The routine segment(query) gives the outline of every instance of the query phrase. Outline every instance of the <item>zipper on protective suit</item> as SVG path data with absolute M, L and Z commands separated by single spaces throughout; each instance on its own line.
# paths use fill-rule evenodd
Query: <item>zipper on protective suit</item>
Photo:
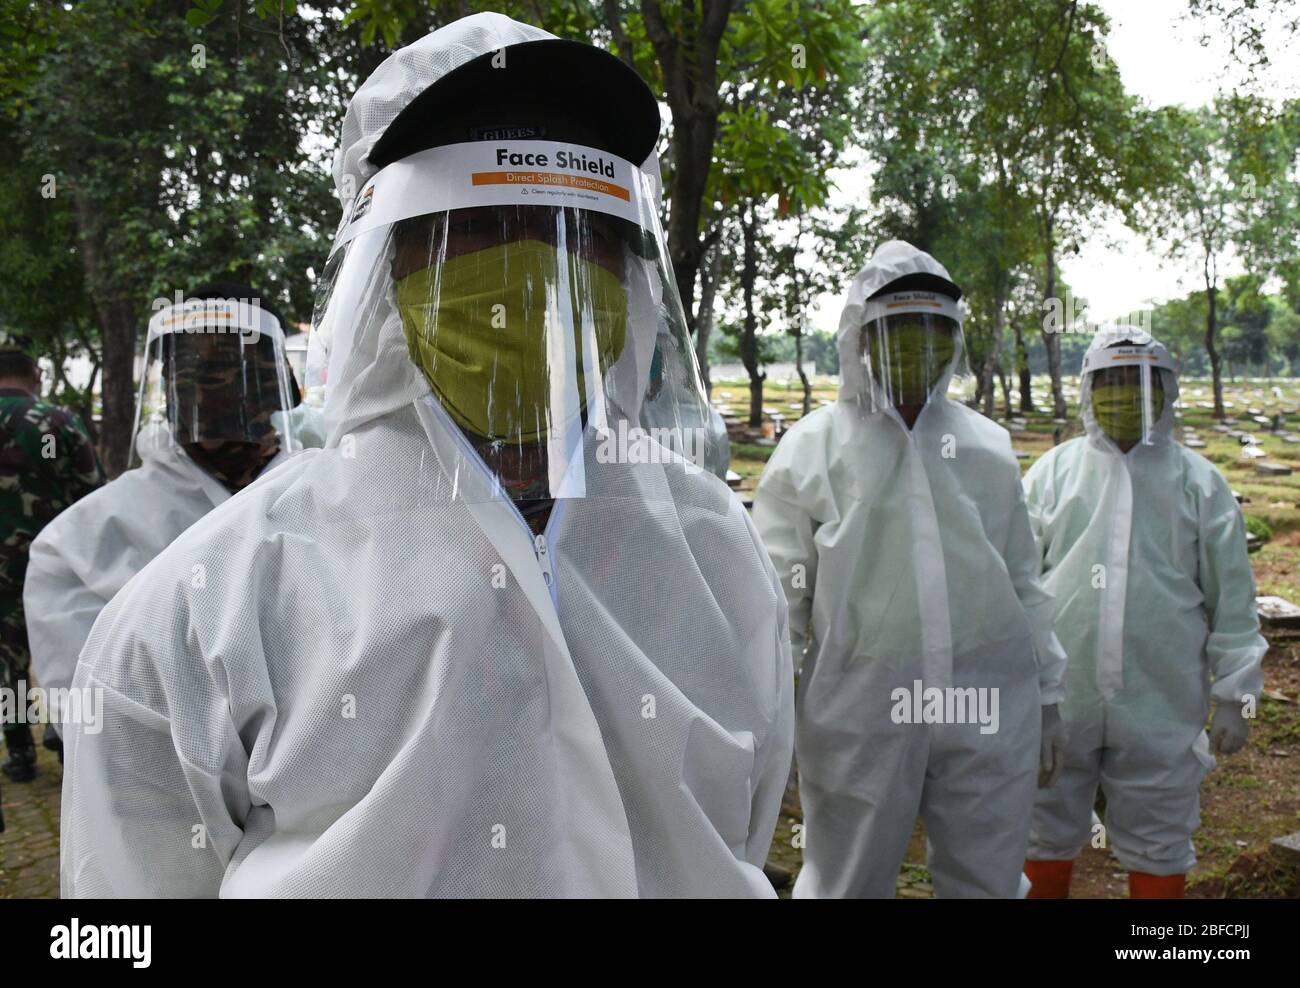
M 558 616 L 558 595 L 556 575 L 551 561 L 550 540 L 552 528 L 563 511 L 563 505 L 567 499 L 557 498 L 542 533 L 535 535 L 513 500 L 502 490 L 499 481 L 440 404 L 435 400 L 430 400 L 425 403 L 433 410 L 462 452 L 465 461 L 475 469 L 500 496 L 500 500 L 506 504 L 517 522 L 531 540 L 536 561 Z
M 921 621 L 922 675 L 926 686 L 947 689 L 953 685 L 953 655 L 951 618 L 948 602 L 948 586 L 942 540 L 929 479 L 916 438 L 915 430 L 928 410 L 928 404 L 918 416 L 913 428 L 908 428 L 898 411 L 891 407 L 886 411 L 904 432 L 908 448 L 905 455 L 908 480 L 912 488 L 907 499 L 910 505 L 916 542 L 913 556 L 918 608 L 928 589 L 939 600 L 934 621 Z

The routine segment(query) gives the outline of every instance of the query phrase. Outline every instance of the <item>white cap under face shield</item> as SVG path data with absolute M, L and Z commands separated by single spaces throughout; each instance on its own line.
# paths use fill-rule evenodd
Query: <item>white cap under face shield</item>
M 417 368 L 432 395 L 421 403 L 442 470 L 431 481 L 438 497 L 533 499 L 622 495 L 630 471 L 648 474 L 636 497 L 655 487 L 649 475 L 666 468 L 699 473 L 708 421 L 707 407 L 669 268 L 651 178 L 637 166 L 606 151 L 571 143 L 509 140 L 455 144 L 420 151 L 384 167 L 364 184 L 343 220 L 320 292 L 307 387 L 324 386 L 328 416 L 339 382 L 356 381 L 372 345 L 392 355 L 400 338 L 402 356 Z M 640 427 L 640 413 L 647 399 L 672 412 L 671 423 L 656 418 L 657 433 Z M 594 482 L 595 466 L 619 467 L 604 484 Z
M 958 372 L 964 350 L 961 326 L 961 309 L 956 299 L 938 292 L 922 290 L 882 291 L 864 304 L 860 352 L 864 379 L 869 385 L 865 396 L 870 410 L 925 405 Z
M 292 451 L 297 448 L 285 414 L 298 403 L 285 356 L 284 333 L 276 316 L 252 298 L 198 297 L 159 308 L 150 320 L 145 346 L 144 365 L 137 399 L 130 466 L 135 467 L 149 451 L 218 443 L 234 443 L 263 448 L 268 456 L 282 448 Z
M 1123 449 L 1139 443 L 1148 444 L 1155 442 L 1157 426 L 1174 398 L 1174 363 L 1164 347 L 1146 337 L 1145 342 L 1121 340 L 1091 349 L 1085 355 L 1082 367 L 1081 401 L 1086 425 L 1095 428 Z

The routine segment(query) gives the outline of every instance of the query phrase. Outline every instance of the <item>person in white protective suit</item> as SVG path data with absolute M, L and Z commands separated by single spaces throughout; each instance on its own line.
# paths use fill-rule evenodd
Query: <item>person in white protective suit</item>
M 1243 518 L 1227 483 L 1216 466 L 1171 438 L 1179 383 L 1166 349 L 1139 329 L 1120 327 L 1099 331 L 1084 356 L 1079 397 L 1086 434 L 1051 449 L 1027 472 L 1025 487 L 1033 528 L 1041 546 L 1044 582 L 1056 598 L 1056 628 L 1071 660 L 1062 714 L 1070 734 L 1059 785 L 1037 796 L 1026 871 L 1035 885 L 1031 898 L 1066 898 L 1074 858 L 1092 837 L 1091 817 L 1098 785 L 1104 794 L 1106 843 L 1129 872 L 1130 895 L 1135 898 L 1182 897 L 1185 874 L 1196 861 L 1191 836 L 1199 824 L 1199 786 L 1218 753 L 1234 753 L 1246 743 L 1247 718 L 1262 690 L 1261 662 L 1268 646 L 1260 634 Z M 1211 732 L 1204 730 L 1212 699 L 1215 704 Z
M 125 584 L 189 526 L 290 455 L 296 444 L 299 396 L 283 352 L 284 333 L 278 313 L 250 286 L 231 282 L 211 282 L 194 289 L 180 303 L 157 309 L 150 321 L 137 408 L 130 468 L 111 482 L 62 513 L 34 540 L 24 586 L 24 600 L 34 668 L 43 689 L 60 691 L 70 688 L 79 654 L 100 611 Z
M 682 411 L 677 428 L 701 428 L 708 415 L 650 191 L 659 120 L 655 98 L 632 70 L 609 54 L 491 13 L 462 19 L 391 55 L 359 89 L 346 113 L 334 179 L 349 197 L 317 306 L 314 381 L 323 381 L 328 438 L 215 510 L 168 548 L 106 608 L 81 658 L 75 683 L 105 689 L 104 731 L 70 730 L 61 872 L 64 895 L 301 896 L 774 896 L 763 870 L 791 760 L 794 692 L 785 609 L 779 581 L 739 500 L 701 466 L 648 438 L 638 424 L 645 399 Z M 665 350 L 658 394 L 647 397 L 655 341 Z
M 840 399 L 800 420 L 779 443 L 757 487 L 753 516 L 786 591 L 795 656 L 802 658 L 796 702 L 796 755 L 805 826 L 804 865 L 796 884 L 795 897 L 891 897 L 918 813 L 924 822 L 935 889 L 940 897 L 1013 897 L 1027 889 L 1021 870 L 1035 783 L 1050 784 L 1061 742 L 1058 708 L 1066 659 L 1051 630 L 1052 603 L 1039 584 L 1037 557 L 1008 435 L 1002 428 L 946 396 L 962 354 L 960 291 L 937 260 L 902 241 L 882 244 L 850 285 L 838 332 L 841 372 Z

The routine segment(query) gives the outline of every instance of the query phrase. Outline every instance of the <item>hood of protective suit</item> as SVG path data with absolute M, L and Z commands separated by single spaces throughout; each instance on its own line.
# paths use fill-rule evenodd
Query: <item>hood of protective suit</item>
M 841 381 L 839 400 L 846 403 L 878 407 L 889 404 L 882 389 L 864 371 L 859 350 L 867 301 L 877 292 L 899 279 L 911 274 L 930 274 L 951 282 L 951 277 L 945 267 L 930 255 L 901 240 L 891 240 L 880 245 L 871 258 L 854 278 L 849 287 L 837 334 Z M 963 358 L 964 340 L 958 333 L 953 358 L 932 389 L 932 395 L 943 396 Z
M 485 54 L 519 43 L 553 39 L 557 36 L 540 28 L 515 21 L 505 15 L 485 12 L 460 19 L 391 54 L 361 85 L 350 102 L 343 121 L 340 143 L 333 164 L 333 175 L 336 187 L 345 202 L 359 191 L 362 183 L 378 170 L 368 159 L 370 151 L 400 112 L 432 84 L 453 70 Z
M 312 334 L 316 360 L 324 362 L 324 427 L 327 445 L 334 445 L 362 424 L 421 400 L 431 393 L 430 385 L 410 356 L 392 281 L 377 287 L 371 280 L 387 270 L 387 263 L 378 259 L 372 264 L 343 263 L 344 276 L 333 287 L 328 313 Z M 367 156 L 393 120 L 415 98 L 454 69 L 478 57 L 511 45 L 556 38 L 551 33 L 498 14 L 480 13 L 459 20 L 390 55 L 360 87 L 348 105 L 334 167 L 335 188 L 345 204 L 377 170 Z M 656 271 L 667 259 L 630 257 L 627 278 L 629 331 L 620 355 L 608 372 L 609 390 L 619 411 L 634 424 L 639 417 L 664 310 L 663 285 L 671 282 L 671 273 Z M 659 159 L 652 153 L 640 166 L 640 177 L 657 199 L 659 187 Z M 346 251 L 377 249 L 362 237 L 339 248 L 348 216 L 345 210 L 332 261 Z M 352 313 L 344 325 L 330 326 L 329 312 Z M 309 365 L 308 387 L 317 383 Z
M 1152 428 L 1150 439 L 1154 445 L 1171 441 L 1175 413 L 1174 406 L 1179 396 L 1177 374 L 1160 367 L 1157 371 L 1163 389 L 1164 401 L 1161 413 Z M 1149 334 L 1137 328 L 1107 327 L 1097 331 L 1084 355 L 1122 343 L 1164 352 L 1164 347 Z M 1099 425 L 1093 413 L 1092 400 L 1092 379 L 1095 374 L 1081 374 L 1080 387 L 1080 404 L 1083 422 L 1090 442 L 1098 448 L 1119 453 L 1119 447 Z M 1145 444 L 1139 443 L 1134 449 Z
M 514 44 L 554 38 L 553 34 L 496 13 L 480 13 L 454 22 L 391 54 L 360 86 L 349 103 L 333 167 L 334 182 L 341 202 L 346 206 L 376 169 L 367 155 L 400 112 L 415 98 L 452 70 L 480 56 Z M 325 426 L 328 444 L 337 444 L 341 436 L 365 422 L 405 406 L 430 393 L 430 386 L 410 358 L 396 306 L 395 291 L 390 285 L 375 310 L 364 314 L 360 325 L 352 326 L 349 340 L 334 327 L 325 327 L 325 336 L 314 333 L 318 340 L 334 336 L 326 385 Z M 365 298 L 369 285 L 344 283 L 335 288 Z M 347 354 L 336 352 L 345 346 Z

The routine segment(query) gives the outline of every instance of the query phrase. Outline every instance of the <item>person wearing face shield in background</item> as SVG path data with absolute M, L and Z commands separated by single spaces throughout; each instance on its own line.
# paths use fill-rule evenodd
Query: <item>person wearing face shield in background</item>
M 741 504 L 719 480 L 639 430 L 646 399 L 684 410 L 676 427 L 697 428 L 706 409 L 650 190 L 659 120 L 655 98 L 635 74 L 611 55 L 492 13 L 462 19 L 391 55 L 358 90 L 345 117 L 334 177 L 347 205 L 318 300 L 310 387 L 323 387 L 328 440 L 212 512 L 168 548 L 107 607 L 82 655 L 75 682 L 106 690 L 103 733 L 70 732 L 61 860 L 64 895 L 381 896 L 774 896 L 762 872 L 790 765 L 793 714 L 789 639 L 780 585 Z M 655 341 L 671 335 L 657 397 L 647 397 Z M 205 590 L 190 590 L 191 570 L 205 566 Z M 203 824 L 207 846 L 191 846 L 194 825 Z
M 129 580 L 193 523 L 289 456 L 295 440 L 286 418 L 300 398 L 283 353 L 283 329 L 279 315 L 248 285 L 215 281 L 194 289 L 183 303 L 157 310 L 150 321 L 136 415 L 130 468 L 105 486 L 61 513 L 33 543 L 23 593 L 34 667 L 44 688 L 70 688 L 79 654 L 100 611 Z
M 795 897 L 891 897 L 918 813 L 925 824 L 933 884 L 940 897 L 1013 897 L 1025 891 L 1021 869 L 1034 787 L 1052 783 L 1062 742 L 1058 709 L 1066 658 L 1051 629 L 1051 600 L 1042 589 L 1017 466 L 1006 431 L 946 395 L 962 354 L 960 291 L 938 261 L 902 241 L 882 244 L 850 286 L 838 333 L 842 373 L 839 401 L 801 420 L 780 442 L 757 487 L 753 516 L 788 595 L 795 656 L 802 658 L 796 702 L 796 746 L 806 845 Z
M 1069 734 L 1061 780 L 1054 790 L 1038 794 L 1026 870 L 1034 884 L 1033 898 L 1065 898 L 1074 858 L 1091 837 L 1091 814 L 1099 785 L 1105 796 L 1108 845 L 1128 871 L 1132 898 L 1182 897 L 1186 873 L 1196 861 L 1191 837 L 1199 823 L 1199 786 L 1218 753 L 1230 754 L 1243 747 L 1248 731 L 1242 705 L 1258 702 L 1266 643 L 1260 634 L 1242 513 L 1217 467 L 1171 438 L 1178 378 L 1167 350 L 1143 331 L 1122 327 L 1099 331 L 1084 356 L 1080 399 L 1086 434 L 1057 446 L 1035 463 L 1024 479 L 1031 520 L 1042 551 L 1043 580 L 1057 601 L 1056 628 L 1071 660 L 1063 711 Z M 1204 729 L 1212 700 L 1215 705 L 1209 736 Z

